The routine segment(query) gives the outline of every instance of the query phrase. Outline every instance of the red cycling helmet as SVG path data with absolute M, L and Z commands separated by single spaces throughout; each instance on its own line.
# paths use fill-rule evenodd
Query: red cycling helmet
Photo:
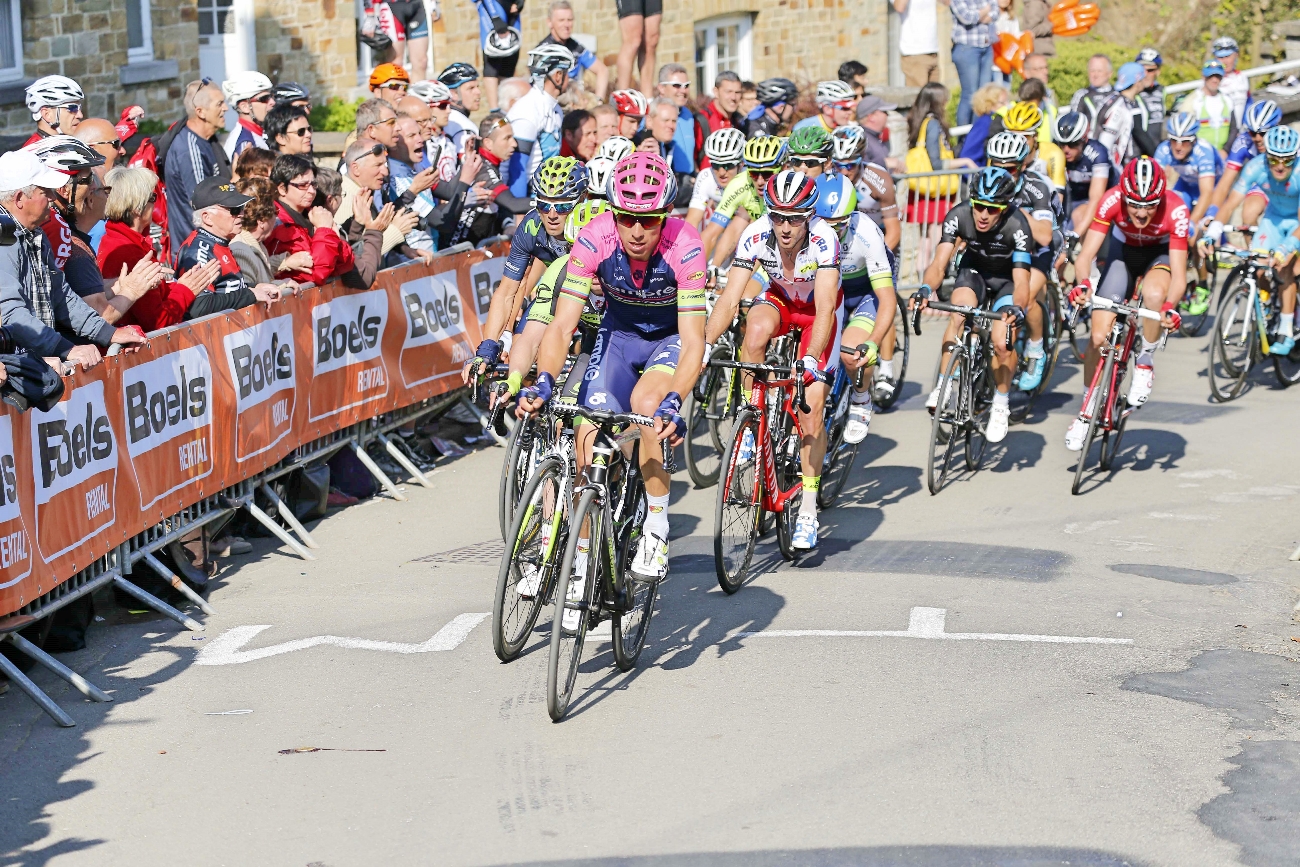
M 645 96 L 638 91 L 630 89 L 614 91 L 610 97 L 610 101 L 620 115 L 625 115 L 635 117 L 645 117 L 648 113 L 648 101 Z
M 1157 204 L 1162 200 L 1166 189 L 1165 173 L 1162 167 L 1150 157 L 1144 155 L 1130 161 L 1125 167 L 1121 179 L 1121 189 L 1126 201 L 1133 204 L 1142 205 Z

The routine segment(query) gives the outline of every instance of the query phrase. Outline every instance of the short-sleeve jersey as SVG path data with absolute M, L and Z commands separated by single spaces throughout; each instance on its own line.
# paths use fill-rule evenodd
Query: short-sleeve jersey
M 1217 178 L 1223 171 L 1223 159 L 1215 149 L 1203 140 L 1198 139 L 1194 142 L 1193 149 L 1185 160 L 1179 160 L 1174 157 L 1170 140 L 1163 141 L 1157 146 L 1154 158 L 1161 166 L 1172 168 L 1178 177 L 1174 187 L 1175 191 L 1183 194 L 1184 200 L 1192 207 L 1200 196 L 1199 179 L 1204 177 Z
M 840 245 L 839 238 L 829 224 L 819 217 L 812 218 L 808 223 L 805 243 L 796 255 L 792 272 L 785 272 L 769 216 L 763 216 L 747 227 L 745 235 L 738 245 L 732 265 L 753 271 L 760 266 L 770 279 L 769 292 L 774 286 L 793 306 L 806 307 L 814 306 L 814 287 L 817 271 L 827 268 L 838 270 L 840 262 Z
M 756 220 L 766 212 L 766 207 L 747 171 L 742 171 L 728 183 L 710 219 L 711 222 L 725 228 L 741 207 L 745 208 L 750 217 L 751 221 Z
M 1139 227 L 1133 222 L 1124 205 L 1124 199 L 1121 188 L 1117 186 L 1107 191 L 1098 209 L 1090 230 L 1105 233 L 1114 229 L 1115 237 L 1128 246 L 1147 247 L 1168 244 L 1170 250 L 1187 250 L 1188 246 L 1190 215 L 1188 208 L 1179 195 L 1171 190 L 1166 190 L 1162 200 L 1146 226 Z
M 539 215 L 535 209 L 529 211 L 514 232 L 507 261 L 504 267 L 504 278 L 522 281 L 533 259 L 537 259 L 548 265 L 561 256 L 569 252 L 569 243 L 563 236 L 553 237 L 546 232 Z
M 1234 139 L 1227 150 L 1226 168 L 1240 172 L 1244 165 L 1260 153 L 1249 130 L 1242 129 Z
M 688 208 L 692 210 L 699 210 L 703 212 L 703 219 L 707 221 L 711 217 L 723 194 L 723 189 L 719 186 L 712 167 L 706 167 L 700 171 L 696 178 Z
M 885 217 L 897 218 L 897 203 L 886 208 L 882 205 L 881 200 L 887 192 L 885 178 L 889 176 L 888 169 L 873 163 L 869 163 L 864 165 L 859 177 L 855 184 L 855 190 L 858 196 L 857 209 L 868 216 L 883 231 Z
M 974 270 L 984 275 L 1006 279 L 1012 278 L 1014 269 L 1029 269 L 1035 244 L 1025 215 L 1018 208 L 1008 208 L 1002 219 L 986 232 L 979 232 L 976 227 L 970 201 L 967 200 L 950 209 L 943 222 L 940 243 L 954 243 L 959 239 L 966 242 L 961 261 L 961 270 Z
M 1120 177 L 1102 144 L 1094 139 L 1089 139 L 1083 147 L 1078 158 L 1074 162 L 1066 164 L 1067 197 L 1071 206 L 1088 201 L 1091 182 L 1095 177 L 1106 177 L 1108 181 L 1108 188 L 1118 183 Z
M 612 213 L 606 212 L 596 217 L 581 230 L 571 252 L 561 291 L 564 296 L 587 302 L 597 278 L 604 294 L 606 306 L 601 326 L 611 330 L 635 333 L 647 339 L 659 339 L 678 333 L 678 316 L 683 315 L 706 315 L 705 290 L 705 262 L 699 232 L 681 218 L 671 217 L 665 221 L 659 244 L 647 261 L 631 260 L 622 247 Z
M 1015 205 L 1028 213 L 1033 219 L 1052 223 L 1054 228 L 1060 224 L 1060 216 L 1056 210 L 1054 189 L 1047 179 L 1035 171 L 1029 170 L 1022 173 L 1020 185 L 1014 200 Z
M 1268 204 L 1266 214 L 1277 219 L 1296 219 L 1300 203 L 1300 169 L 1294 168 L 1289 176 L 1283 181 L 1275 178 L 1269 168 L 1266 155 L 1261 154 L 1247 163 L 1233 187 L 1233 192 L 1243 194 L 1247 193 L 1254 187 L 1261 187 L 1268 195 Z
M 888 290 L 892 285 L 892 269 L 886 249 L 883 233 L 868 216 L 860 212 L 856 212 L 850 216 L 844 237 L 840 241 L 840 270 L 843 292 L 847 299 L 859 299 L 872 290 Z
M 535 85 L 509 109 L 507 116 L 517 140 L 534 142 L 527 166 L 527 177 L 532 178 L 543 161 L 560 153 L 560 140 L 563 112 L 556 99 Z
M 558 41 L 553 35 L 549 34 L 538 44 L 560 44 L 568 48 L 575 58 L 575 65 L 568 71 L 571 78 L 579 78 L 584 71 L 592 66 L 597 60 L 596 54 L 571 36 L 562 42 Z

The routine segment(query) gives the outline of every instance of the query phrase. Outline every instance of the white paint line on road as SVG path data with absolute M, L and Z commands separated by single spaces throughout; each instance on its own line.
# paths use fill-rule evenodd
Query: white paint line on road
M 458 615 L 427 641 L 419 644 L 413 644 L 371 640 L 328 635 L 311 637 L 247 651 L 239 649 L 272 625 L 252 625 L 232 628 L 213 640 L 200 651 L 194 664 L 212 666 L 241 664 L 319 646 L 330 645 L 344 648 L 402 654 L 413 654 L 453 650 L 463 642 L 477 625 L 490 616 L 489 612 Z
M 908 630 L 902 631 L 787 630 L 770 630 L 738 633 L 741 638 L 790 637 L 839 637 L 904 638 L 944 640 L 1001 641 L 1070 644 L 1133 644 L 1133 639 L 1117 638 L 985 633 L 945 633 L 946 609 L 922 607 L 911 608 Z

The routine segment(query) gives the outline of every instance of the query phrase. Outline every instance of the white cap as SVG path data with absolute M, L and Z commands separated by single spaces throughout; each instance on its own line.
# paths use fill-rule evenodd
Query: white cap
M 61 189 L 72 180 L 71 176 L 46 167 L 34 153 L 26 150 L 17 150 L 0 155 L 0 191 L 13 191 L 32 186 L 37 186 L 51 190 Z

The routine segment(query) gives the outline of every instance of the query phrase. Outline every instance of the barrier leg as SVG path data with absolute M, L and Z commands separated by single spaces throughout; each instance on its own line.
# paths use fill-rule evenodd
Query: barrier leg
M 61 663 L 16 632 L 8 635 L 9 640 L 22 652 L 67 682 L 92 701 L 101 702 L 112 702 L 113 698 L 77 673 Z
M 52 718 L 62 727 L 74 727 L 75 723 L 72 718 L 17 668 L 15 664 L 0 654 L 0 670 L 35 702 Z
M 1300 561 L 1300 547 L 1296 547 L 1298 548 L 1290 555 L 1289 560 L 1292 561 Z
M 151 552 L 145 552 L 143 559 L 150 567 L 173 586 L 176 590 L 184 595 L 197 605 L 206 615 L 215 615 L 216 613 L 202 597 L 162 564 Z
M 480 423 L 485 432 L 492 437 L 497 444 L 502 446 L 506 446 L 508 441 L 508 437 L 503 437 L 496 432 L 495 427 L 490 422 L 489 416 L 484 413 L 466 397 L 462 397 L 460 402 L 479 418 Z
M 277 514 L 285 520 L 302 541 L 305 546 L 312 549 L 316 549 L 320 547 L 288 507 L 268 484 L 264 483 L 261 488 L 262 492 L 272 501 L 276 508 Z
M 384 445 L 386 450 L 413 478 L 419 484 L 427 488 L 433 487 L 432 483 L 386 435 L 378 432 L 377 437 Z
M 406 496 L 399 491 L 393 483 L 374 462 L 361 446 L 354 441 L 351 445 L 356 455 L 361 462 L 394 499 L 400 501 L 407 501 Z
M 250 499 L 245 505 L 251 515 L 282 542 L 304 560 L 312 560 L 316 558 L 286 531 L 272 519 Z
M 180 624 L 191 631 L 202 632 L 206 628 L 200 623 L 189 617 L 170 605 L 120 576 L 115 576 L 113 580 L 115 585 L 141 602 Z

